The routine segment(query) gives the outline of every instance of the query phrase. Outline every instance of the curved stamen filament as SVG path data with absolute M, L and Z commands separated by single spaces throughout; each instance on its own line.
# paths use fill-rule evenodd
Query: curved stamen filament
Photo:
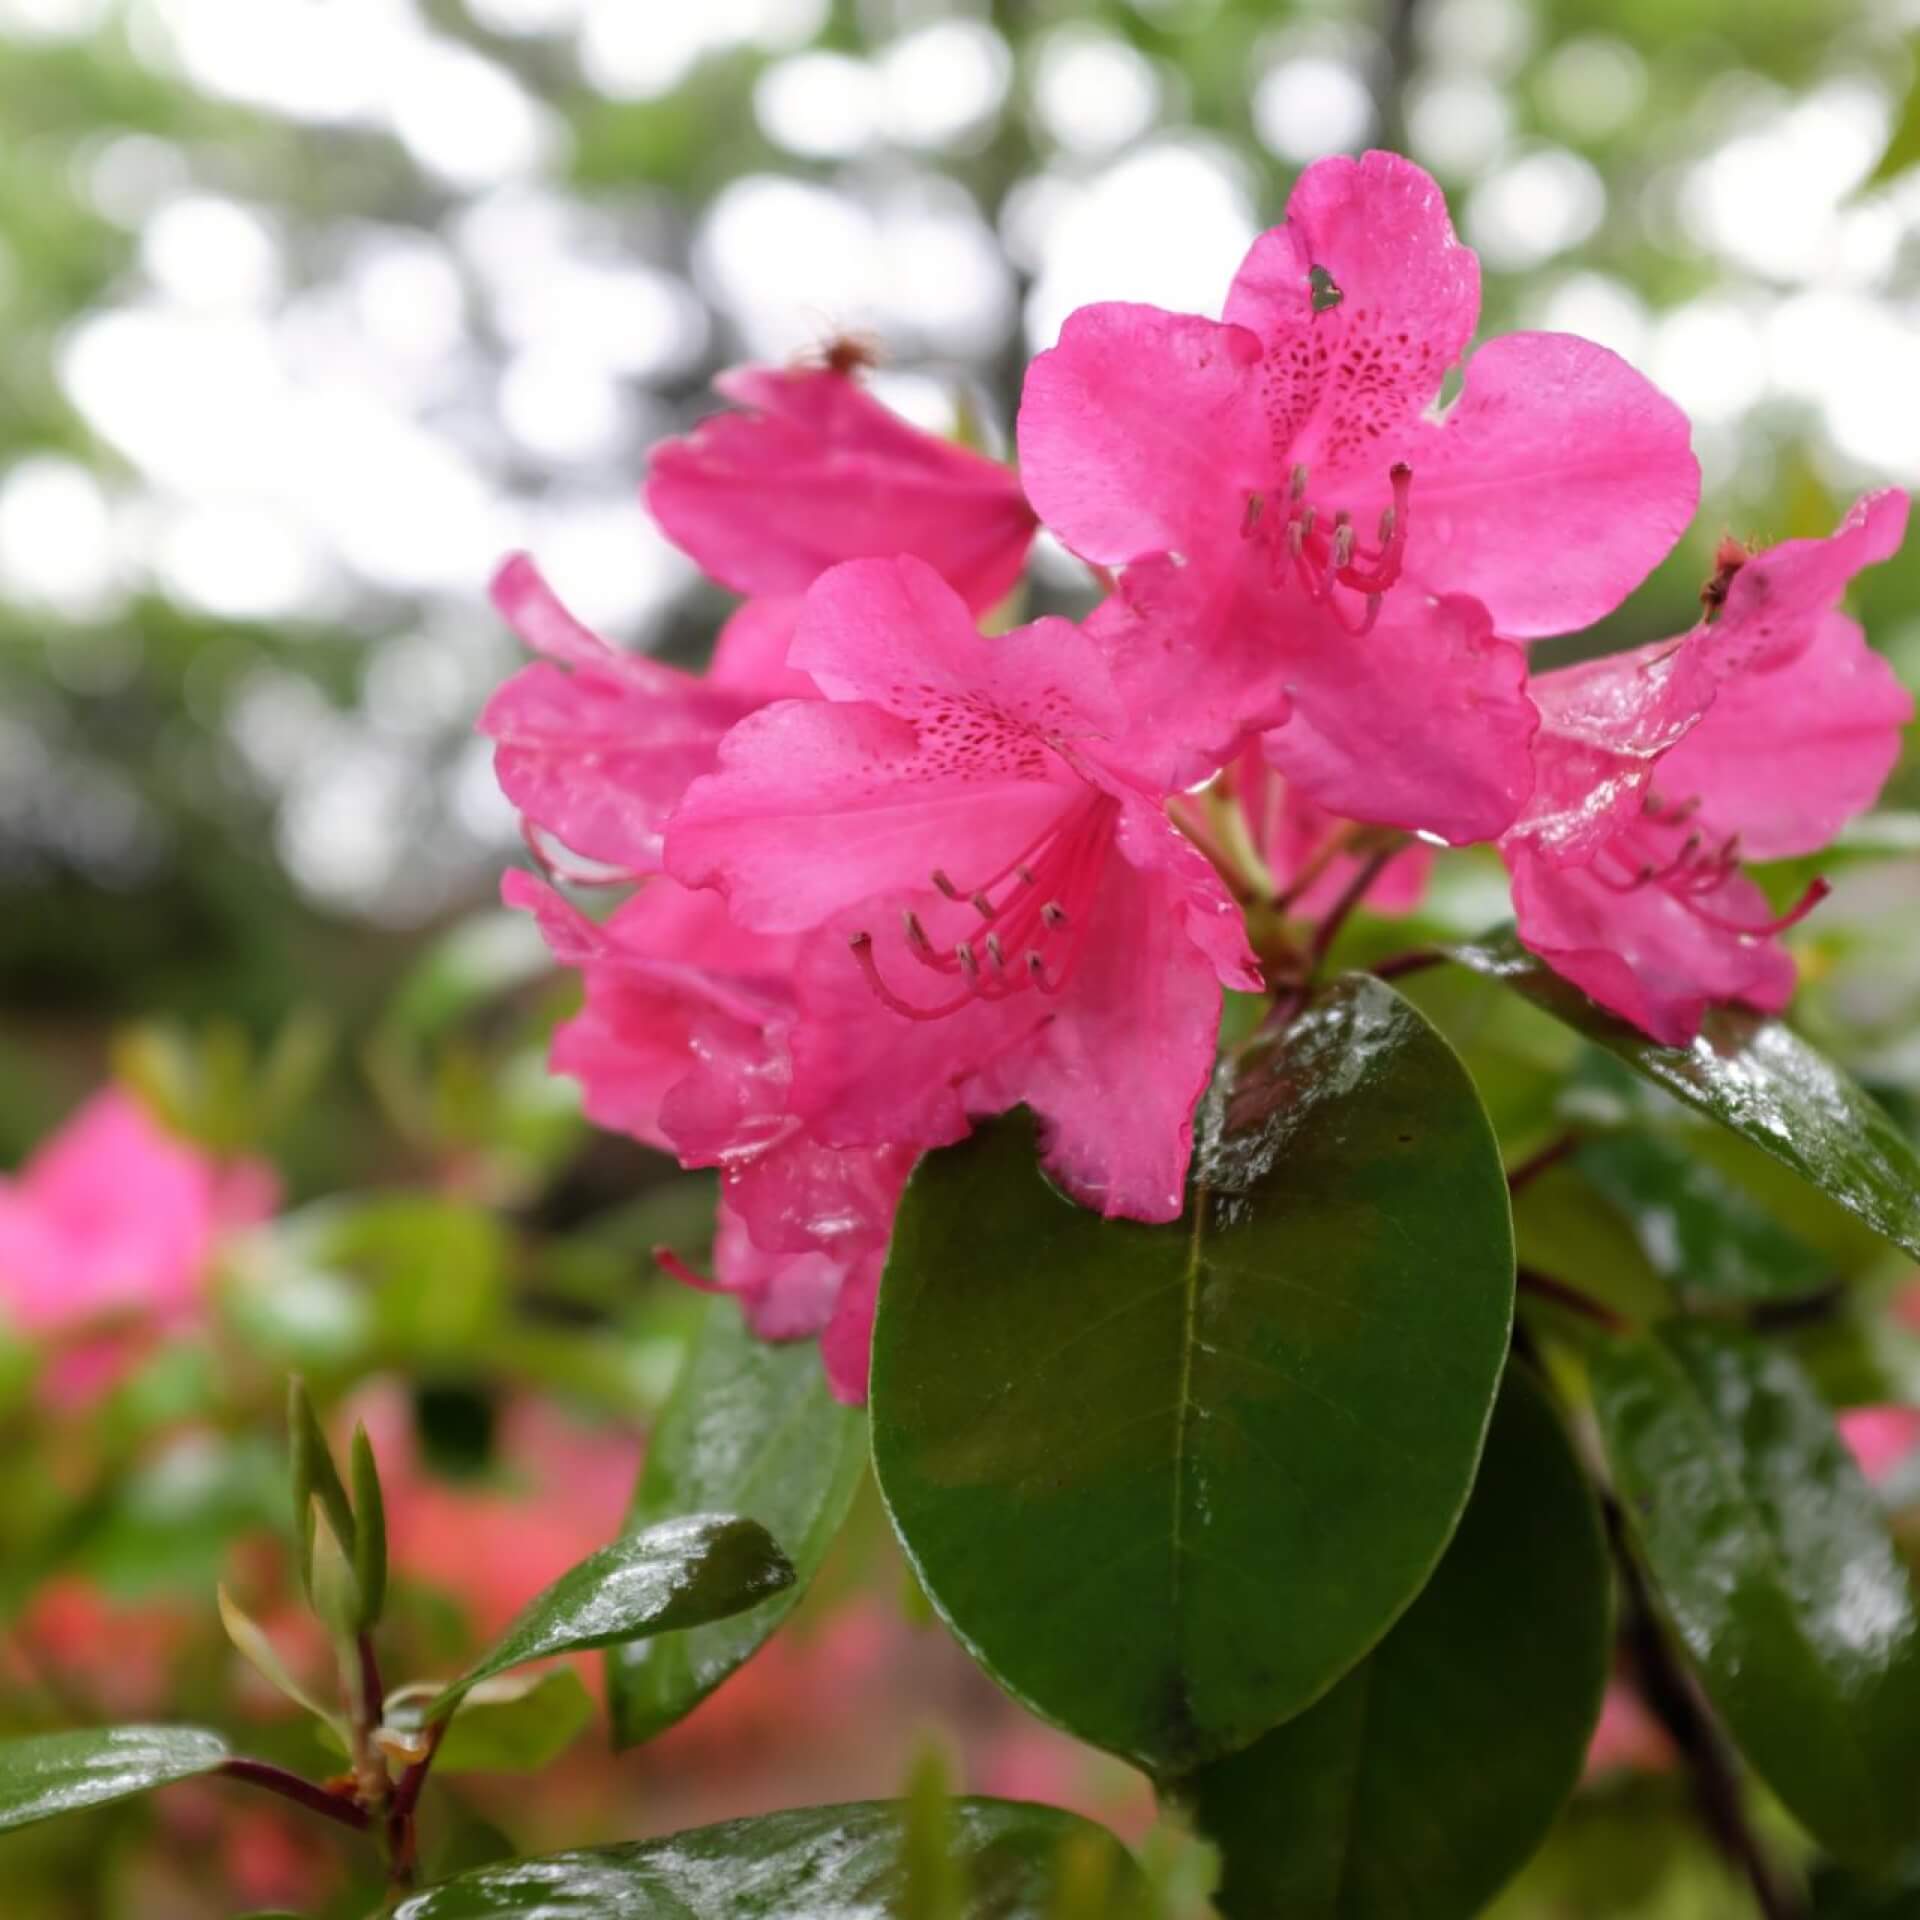
M 1118 813 L 1118 802 L 1096 790 L 1068 809 L 982 888 L 962 892 L 942 871 L 934 877 L 937 890 L 948 899 L 971 905 L 991 929 L 978 939 L 962 936 L 949 948 L 935 944 L 915 911 L 902 912 L 902 925 L 909 957 L 931 972 L 962 983 L 961 993 L 931 1006 L 918 1004 L 898 991 L 883 975 L 870 932 L 855 933 L 849 943 L 870 989 L 889 1010 L 916 1021 L 943 1018 L 976 1001 L 1000 1001 L 1030 987 L 1050 996 L 1064 988 L 1079 959 Z M 990 890 L 1016 875 L 1013 885 L 997 900 Z
M 1316 507 L 1306 502 L 1307 468 L 1293 467 L 1283 521 L 1264 513 L 1265 496 L 1249 494 L 1241 529 L 1242 537 L 1263 541 L 1270 547 L 1272 575 L 1277 584 L 1291 574 L 1312 601 L 1333 603 L 1337 585 L 1364 596 L 1368 602 L 1357 626 L 1341 615 L 1350 632 L 1365 634 L 1377 619 L 1379 598 L 1398 581 L 1404 562 L 1410 524 L 1411 468 L 1403 461 L 1390 468 L 1391 504 L 1380 513 L 1377 547 L 1362 547 L 1347 509 L 1334 512 L 1329 530 L 1321 528 Z
M 1693 831 L 1666 861 L 1647 861 L 1632 867 L 1624 850 L 1614 846 L 1611 856 L 1628 870 L 1617 876 L 1592 868 L 1592 877 L 1615 893 L 1630 894 L 1650 885 L 1660 889 L 1703 925 L 1743 938 L 1759 939 L 1775 936 L 1802 921 L 1832 890 L 1826 879 L 1815 877 L 1792 907 L 1780 915 L 1753 921 L 1732 917 L 1708 904 L 1740 871 L 1737 835 L 1710 847 L 1701 833 Z M 1689 818 L 1697 809 L 1698 799 L 1664 808 L 1648 799 L 1647 814 L 1665 824 Z

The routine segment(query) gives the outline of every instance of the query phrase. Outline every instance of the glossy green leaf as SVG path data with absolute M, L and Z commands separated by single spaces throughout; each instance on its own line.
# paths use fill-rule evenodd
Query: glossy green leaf
M 432 1702 L 423 1718 L 438 1720 L 473 1686 L 497 1673 L 555 1654 L 601 1648 L 648 1634 L 696 1626 L 744 1611 L 793 1584 L 795 1571 L 765 1529 L 755 1521 L 731 1516 L 695 1515 L 664 1523 L 605 1547 L 574 1566 L 527 1605 L 490 1651 Z
M 434 1759 L 434 1772 L 441 1775 L 466 1772 L 526 1772 L 542 1770 L 571 1746 L 593 1717 L 593 1702 L 577 1672 L 565 1666 L 536 1675 L 503 1675 L 475 1686 L 462 1700 Z
M 684 1716 L 764 1643 L 796 1604 L 845 1520 L 867 1458 L 865 1416 L 833 1401 L 814 1342 L 771 1344 L 749 1333 L 734 1300 L 714 1300 L 652 1435 L 628 1522 L 637 1529 L 694 1511 L 734 1511 L 762 1523 L 792 1558 L 795 1584 L 750 1611 L 725 1620 L 620 1646 L 607 1654 L 608 1694 L 616 1745 L 637 1744 Z
M 1223 1849 L 1224 1880 L 1216 1905 L 1232 1920 L 1470 1920 L 1538 1847 L 1579 1777 L 1609 1667 L 1611 1578 L 1597 1507 L 1567 1435 L 1540 1385 L 1513 1367 L 1498 1404 L 1476 1486 L 1461 1525 L 1432 1580 L 1378 1649 L 1314 1708 L 1182 1783 L 1202 1831 Z
M 66 1732 L 0 1742 L 0 1831 L 127 1797 L 173 1782 L 215 1771 L 229 1756 L 229 1747 L 217 1733 L 197 1728 L 135 1726 L 110 1729 Z
M 1669 1094 L 1742 1135 L 1908 1251 L 1920 1258 L 1920 1156 L 1882 1108 L 1845 1073 L 1780 1021 L 1736 1008 L 1710 1009 L 1700 1036 L 1690 1048 L 1664 1048 L 1600 1008 L 1507 935 L 1449 950 L 1460 963 L 1498 980 L 1611 1053 Z
M 1186 1217 L 1165 1228 L 1104 1220 L 1064 1198 L 1038 1171 L 1031 1123 L 1018 1115 L 922 1162 L 904 1200 L 878 1310 L 872 1392 L 875 1467 L 896 1528 L 933 1603 L 1001 1684 L 1072 1732 L 1159 1771 L 1181 1771 L 1231 1750 L 1306 1706 L 1367 1652 L 1426 1581 L 1464 1506 L 1506 1353 L 1514 1259 L 1505 1183 L 1491 1130 L 1457 1058 L 1418 1014 L 1383 983 L 1352 975 L 1340 981 L 1277 1043 L 1246 1057 L 1235 1086 L 1206 1103 Z
M 1809 1296 L 1831 1280 L 1828 1262 L 1770 1215 L 1756 1198 L 1722 1171 L 1651 1131 L 1637 1130 L 1595 1137 L 1581 1146 L 1574 1164 L 1627 1221 L 1650 1265 L 1682 1294 L 1731 1301 L 1777 1300 Z
M 353 1560 L 356 1586 L 360 1598 L 359 1629 L 365 1633 L 378 1624 L 384 1608 L 387 1582 L 388 1554 L 384 1498 L 372 1445 L 364 1424 L 358 1424 L 352 1437 L 350 1463 L 356 1531 Z
M 1871 1862 L 1920 1837 L 1920 1623 L 1911 1586 L 1874 1498 L 1799 1366 L 1782 1348 L 1726 1326 L 1680 1322 L 1642 1339 L 1607 1343 L 1593 1361 L 1594 1399 L 1622 1502 L 1662 1599 L 1718 1710 L 1751 1762 L 1802 1822 L 1835 1854 Z
M 902 1810 L 895 1802 L 807 1808 L 698 1829 L 660 1840 L 507 1863 L 458 1877 L 404 1902 L 394 1920 L 480 1920 L 480 1916 L 521 1916 L 523 1920 L 786 1920 L 896 1920 L 905 1880 Z M 1086 1820 L 1052 1808 L 976 1799 L 953 1803 L 950 1842 L 967 1896 L 955 1920 L 1048 1920 L 1061 1879 L 1063 1854 L 1100 1848 L 1111 1865 L 1105 1920 L 1129 1920 L 1145 1911 L 1145 1889 L 1137 1869 L 1116 1841 Z

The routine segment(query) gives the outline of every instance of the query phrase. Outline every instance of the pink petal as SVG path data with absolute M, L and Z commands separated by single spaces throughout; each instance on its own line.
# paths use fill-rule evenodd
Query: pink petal
M 1091 561 L 1113 566 L 1166 550 L 1191 554 L 1235 535 L 1248 493 L 1269 483 L 1271 461 L 1257 393 L 1261 342 L 1243 329 L 1141 305 L 1108 303 L 1082 308 L 1068 318 L 1057 346 L 1032 360 L 1026 376 L 1017 429 L 1023 480 L 1044 522 L 1073 550 Z
M 867 1401 L 873 1326 L 884 1262 L 884 1252 L 871 1254 L 851 1266 L 843 1282 L 830 1323 L 821 1337 L 821 1351 L 830 1389 L 843 1404 L 859 1406 Z
M 1699 474 L 1684 413 L 1624 361 L 1602 347 L 1568 334 L 1514 333 L 1492 340 L 1472 356 L 1459 400 L 1437 421 L 1421 421 L 1401 444 L 1413 472 L 1406 572 L 1435 592 L 1468 594 L 1486 603 L 1500 632 L 1517 638 L 1575 630 L 1611 611 L 1644 579 L 1686 529 L 1699 499 Z M 1384 475 L 1374 478 L 1372 494 L 1351 502 L 1362 523 L 1388 501 Z
M 1077 968 L 1040 1045 L 1010 1052 L 980 1077 L 979 1096 L 991 1109 L 1026 1103 L 1040 1116 L 1044 1164 L 1074 1198 L 1108 1216 L 1163 1223 L 1178 1218 L 1184 1209 L 1194 1110 L 1213 1075 L 1222 995 L 1214 961 L 1191 939 L 1181 881 L 1116 861 L 1102 892 Z
M 916 1149 L 950 1144 L 966 1136 L 971 1115 L 999 1109 L 979 1098 L 974 1079 L 1003 1057 L 1031 1053 L 1048 1029 L 1055 1006 L 1027 992 L 996 1003 L 978 999 L 939 1019 L 914 1020 L 879 1001 L 848 943 L 848 929 L 876 929 L 876 966 L 903 989 L 914 986 L 912 955 L 897 930 L 899 906 L 887 899 L 814 936 L 803 949 L 796 984 L 802 1014 L 792 1033 L 793 1109 L 814 1136 L 838 1148 L 901 1145 Z
M 1789 1002 L 1796 982 L 1793 961 L 1775 939 L 1731 933 L 1704 923 L 1656 884 L 1625 891 L 1606 886 L 1590 867 L 1557 867 L 1518 842 L 1502 847 L 1511 871 L 1518 932 L 1524 945 L 1597 1001 L 1667 1046 L 1691 1045 L 1707 1005 L 1735 1000 L 1772 1013 Z M 1715 897 L 1714 905 L 1727 917 L 1764 922 L 1771 910 L 1753 883 L 1736 874 Z
M 1270 477 L 1276 485 L 1293 463 L 1383 481 L 1394 456 L 1386 450 L 1438 393 L 1443 375 L 1471 340 L 1480 304 L 1476 255 L 1456 242 L 1439 187 L 1422 169 L 1397 155 L 1370 151 L 1357 160 L 1335 156 L 1303 171 L 1289 198 L 1286 223 L 1257 239 L 1230 291 L 1224 318 L 1257 334 L 1265 346 L 1261 394 L 1270 438 Z M 1316 313 L 1311 271 L 1316 265 L 1328 274 L 1340 298 Z
M 1700 674 L 1690 653 L 1686 642 L 1665 641 L 1536 676 L 1530 690 L 1542 717 L 1535 745 L 1535 785 L 1516 829 L 1538 849 L 1565 865 L 1583 863 L 1639 814 L 1659 761 L 1683 739 L 1712 695 L 1712 679 Z
M 667 534 L 717 580 L 745 594 L 798 594 L 834 563 L 857 557 L 913 554 L 929 562 L 981 613 L 1008 595 L 1021 573 L 1035 523 L 1014 476 L 998 463 L 910 426 L 864 392 L 852 379 L 830 370 L 743 368 L 717 383 L 744 411 L 713 415 L 687 436 L 656 448 L 646 489 L 647 505 Z
M 1167 790 L 1183 789 L 1207 778 L 1237 751 L 1245 735 L 1284 721 L 1292 705 L 1286 689 L 1285 635 L 1304 602 L 1269 585 L 1248 548 L 1214 565 L 1179 565 L 1168 559 L 1149 559 L 1126 568 L 1118 587 L 1087 619 L 1084 629 L 1106 658 L 1127 722 L 1113 749 L 1140 777 Z
M 1020 735 L 1072 738 L 1116 731 L 1124 717 L 1099 650 L 1069 621 L 1051 617 L 983 639 L 959 596 L 922 562 L 909 558 L 850 562 L 823 575 L 804 600 L 789 657 L 832 700 L 866 702 L 919 725 L 925 749 L 944 737 L 961 764 L 977 759 L 976 744 L 990 734 L 998 751 L 1014 759 L 1030 758 L 1035 747 Z
M 620 653 L 572 620 L 525 556 L 515 556 L 495 579 L 496 598 L 523 638 L 551 657 L 522 669 L 491 696 L 478 728 L 496 741 L 495 771 L 503 792 L 525 817 L 579 855 L 637 873 L 658 870 L 663 822 L 693 779 L 712 768 L 719 740 L 732 724 L 768 696 L 719 687 L 640 656 Z
M 780 1012 L 780 989 L 752 978 L 753 945 L 725 921 L 724 906 L 715 896 L 689 894 L 665 880 L 652 880 L 604 926 L 597 926 L 529 875 L 514 871 L 502 883 L 507 903 L 533 910 L 556 957 L 583 970 L 584 1007 L 555 1032 L 549 1065 L 581 1083 L 586 1111 L 597 1123 L 669 1152 L 681 1145 L 666 1116 L 674 1095 L 686 1106 L 703 1097 L 723 1145 L 765 1118 L 785 1089 L 767 1084 L 767 1023 Z M 775 970 L 787 951 L 776 942 L 760 963 Z M 715 968 L 715 959 L 733 961 L 733 972 Z
M 721 629 L 706 679 L 711 686 L 751 694 L 761 703 L 780 698 L 808 698 L 819 690 L 807 675 L 789 666 L 787 660 L 803 600 L 791 595 L 754 598 L 736 610 Z
M 1036 742 L 1028 759 L 1010 755 L 1003 730 L 987 724 L 987 744 L 979 750 L 960 726 L 924 739 L 912 724 L 872 706 L 783 701 L 743 720 L 722 745 L 719 772 L 693 784 L 673 820 L 667 837 L 667 867 L 684 885 L 721 887 L 739 923 L 770 932 L 802 932 L 875 895 L 927 887 L 932 870 L 943 867 L 964 890 L 997 872 L 1057 819 L 1074 796 L 1064 772 L 1057 783 L 1032 761 L 1043 756 Z
M 790 1252 L 770 1252 L 756 1245 L 739 1216 L 723 1202 L 717 1214 L 713 1277 L 717 1289 L 739 1298 L 749 1327 L 761 1339 L 782 1340 L 818 1336 L 832 1317 L 845 1276 L 844 1264 L 818 1249 Z
M 1717 680 L 1737 671 L 1778 665 L 1812 643 L 1823 615 L 1836 606 L 1857 572 L 1892 557 L 1905 535 L 1909 500 L 1902 490 L 1888 489 L 1861 497 L 1830 537 L 1785 541 L 1756 554 L 1733 577 L 1720 616 L 1705 630 Z
M 1424 602 L 1405 589 L 1389 594 L 1373 632 L 1355 637 L 1322 610 L 1314 628 L 1303 622 L 1285 663 L 1292 712 L 1285 725 L 1263 735 L 1266 756 L 1308 799 L 1347 818 L 1431 833 L 1455 844 L 1494 838 L 1511 824 L 1533 788 L 1531 743 L 1540 722 L 1526 691 L 1526 660 L 1520 648 L 1494 637 L 1485 610 L 1470 599 Z
M 1661 761 L 1655 779 L 1662 800 L 1672 805 L 1698 800 L 1702 818 L 1721 832 L 1736 832 L 1748 858 L 1772 859 L 1813 852 L 1827 845 L 1842 825 L 1872 805 L 1900 756 L 1902 731 L 1914 716 L 1914 702 L 1887 661 L 1868 647 L 1859 625 L 1843 614 L 1829 613 L 1820 621 L 1813 644 L 1781 667 L 1740 674 L 1724 682 L 1701 722 Z

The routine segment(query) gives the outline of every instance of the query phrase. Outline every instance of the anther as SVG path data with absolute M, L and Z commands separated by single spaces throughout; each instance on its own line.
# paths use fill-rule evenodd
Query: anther
M 977 891 L 971 895 L 971 903 L 983 918 L 990 919 L 994 918 L 998 910 L 983 891 Z
M 1031 867 L 1023 863 L 1016 865 L 1015 872 L 1023 883 L 1028 886 L 1036 885 L 1036 877 Z
M 943 870 L 937 868 L 932 871 L 930 878 L 934 886 L 950 900 L 958 901 L 965 897 L 948 877 Z
M 1290 476 L 1290 498 L 1296 502 L 1304 498 L 1308 483 L 1308 470 L 1304 462 L 1293 466 Z
M 996 970 L 1004 972 L 1005 968 L 1004 954 L 998 935 L 990 932 L 985 938 L 984 944 L 989 958 Z
M 960 940 L 955 947 L 955 956 L 962 970 L 970 980 L 977 978 L 978 970 L 977 961 L 970 942 Z
M 1254 530 L 1260 518 L 1264 504 L 1263 494 L 1256 491 L 1249 494 L 1246 504 L 1241 531 L 1243 537 L 1249 536 Z
M 1333 543 L 1333 565 L 1336 572 L 1344 570 L 1351 564 L 1354 547 L 1354 531 L 1351 523 L 1342 516 L 1336 525 Z
M 1041 917 L 1048 926 L 1057 929 L 1068 925 L 1068 915 L 1062 904 L 1056 900 L 1050 900 L 1042 906 Z
M 931 943 L 916 913 L 911 909 L 903 911 L 902 916 L 904 930 L 909 941 L 915 948 L 923 952 L 931 952 Z

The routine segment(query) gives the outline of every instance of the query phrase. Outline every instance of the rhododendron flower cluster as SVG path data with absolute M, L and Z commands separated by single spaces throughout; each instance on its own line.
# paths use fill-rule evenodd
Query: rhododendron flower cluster
M 92 1097 L 14 1176 L 0 1179 L 0 1320 L 20 1334 L 66 1347 L 48 1383 L 60 1395 L 83 1394 L 107 1385 L 144 1333 L 176 1329 L 196 1315 L 223 1236 L 268 1218 L 278 1201 L 277 1180 L 264 1163 L 246 1160 L 225 1166 L 163 1129 L 130 1093 L 112 1087 Z
M 663 530 L 744 601 L 702 677 L 620 651 L 574 622 L 523 555 L 500 570 L 497 603 L 540 658 L 500 689 L 481 722 L 547 881 L 632 887 L 610 918 L 593 918 L 526 873 L 507 884 L 585 981 L 585 1004 L 554 1047 L 596 1118 L 723 1177 L 714 1277 L 772 1338 L 822 1333 L 835 1389 L 857 1400 L 892 1210 L 915 1157 L 1018 1103 L 1038 1116 L 1047 1166 L 1067 1193 L 1110 1216 L 1166 1222 L 1182 1212 L 1196 1107 L 1214 1069 L 1224 990 L 1288 995 L 1302 978 L 1297 921 L 1415 904 L 1435 846 L 1495 842 L 1512 874 L 1519 937 L 1545 961 L 1660 1042 L 1687 1044 L 1712 1002 L 1781 1007 L 1794 981 L 1779 935 L 1818 895 L 1776 911 L 1740 862 L 1814 851 L 1878 793 L 1912 703 L 1838 604 L 1856 570 L 1891 554 L 1905 526 L 1902 495 L 1864 500 L 1833 537 L 1731 556 L 1687 635 L 1569 669 L 1533 672 L 1527 643 L 1576 631 L 1616 609 L 1687 529 L 1700 488 L 1684 415 L 1617 355 L 1569 335 L 1516 332 L 1472 350 L 1480 278 L 1432 180 L 1404 159 L 1376 153 L 1307 168 L 1279 225 L 1256 241 L 1215 319 L 1119 303 L 1083 308 L 1029 370 L 1018 420 L 1019 473 L 894 418 L 843 364 L 745 369 L 720 383 L 735 407 L 655 452 L 645 499 Z M 1086 562 L 1102 597 L 1089 615 L 1002 627 L 1038 525 Z M 1466 356 L 1460 397 L 1439 409 L 1442 380 Z

